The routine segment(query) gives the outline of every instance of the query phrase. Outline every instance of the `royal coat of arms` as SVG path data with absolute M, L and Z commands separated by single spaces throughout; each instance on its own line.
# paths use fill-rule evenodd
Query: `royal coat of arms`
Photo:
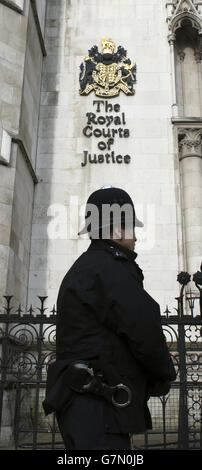
M 99 52 L 97 46 L 93 46 L 89 51 L 89 55 L 83 59 L 85 64 L 84 66 L 83 62 L 80 66 L 80 74 L 79 78 L 80 84 L 80 88 L 79 93 L 82 95 L 87 95 L 94 90 L 95 94 L 100 97 L 113 97 L 119 95 L 120 89 L 127 95 L 134 95 L 135 91 L 133 87 L 136 82 L 136 65 L 133 60 L 127 58 L 127 51 L 122 46 L 118 46 L 116 53 L 115 51 L 115 44 L 112 39 L 103 37 L 102 40 L 102 53 Z

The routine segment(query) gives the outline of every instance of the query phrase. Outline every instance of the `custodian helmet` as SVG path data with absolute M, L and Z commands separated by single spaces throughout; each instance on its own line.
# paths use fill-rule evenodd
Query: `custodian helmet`
M 98 230 L 102 228 L 108 227 L 115 223 L 132 223 L 134 226 L 143 227 L 143 223 L 137 219 L 133 202 L 131 198 L 128 193 L 124 190 L 120 188 L 113 187 L 108 184 L 100 189 L 93 192 L 89 197 L 86 204 L 85 213 L 85 227 L 77 234 L 81 235 L 88 232 L 92 232 Z M 108 206 L 108 211 L 104 212 L 102 208 Z M 117 211 L 112 211 L 115 207 L 119 209 L 118 214 Z M 95 208 L 94 214 L 97 216 L 93 217 L 93 208 Z

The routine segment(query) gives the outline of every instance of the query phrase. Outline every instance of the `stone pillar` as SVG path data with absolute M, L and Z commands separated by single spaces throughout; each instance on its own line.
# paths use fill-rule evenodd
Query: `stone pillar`
M 201 78 L 202 68 L 202 51 L 197 49 L 195 52 L 195 58 L 198 69 L 198 83 L 199 91 L 200 109 L 200 116 L 202 113 L 202 82 Z M 202 40 L 202 34 L 200 34 L 200 43 Z
M 176 38 L 176 35 L 173 33 L 168 36 L 168 40 L 170 47 L 171 66 L 172 84 L 172 103 L 173 117 L 177 117 L 178 113 L 177 101 L 176 94 L 176 78 L 175 63 L 175 59 L 174 46 Z
M 202 221 L 202 137 L 202 128 L 182 128 L 178 130 L 179 144 L 179 150 L 180 168 L 182 188 L 182 208 L 184 228 L 186 267 L 187 270 L 191 275 L 199 269 L 201 261 Z

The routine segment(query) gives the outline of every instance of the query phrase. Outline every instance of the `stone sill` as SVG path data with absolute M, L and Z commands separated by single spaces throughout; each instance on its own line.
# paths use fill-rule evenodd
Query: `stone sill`
M 18 0 L 17 2 L 13 0 L 0 0 L 0 3 L 8 7 L 21 14 L 23 14 L 24 8 L 24 0 Z
M 24 144 L 23 139 L 18 135 L 13 134 L 4 130 L 4 136 L 10 138 L 7 138 L 4 142 L 6 145 L 1 146 L 0 151 L 0 165 L 4 165 L 5 166 L 10 167 L 10 159 L 11 147 L 11 143 L 14 143 L 18 145 L 21 151 L 22 155 L 24 159 L 31 176 L 34 184 L 38 184 L 38 179 L 35 171 L 32 165 L 30 156 L 29 156 Z M 2 143 L 3 145 L 3 141 L 3 140 L 2 139 Z
M 32 165 L 30 156 L 29 156 L 24 144 L 24 143 L 21 137 L 16 135 L 11 135 L 12 137 L 12 142 L 17 144 L 19 147 L 22 153 L 22 155 L 24 159 L 29 171 L 31 176 L 34 183 L 35 184 L 39 183 L 38 182 L 38 179 L 36 175 L 35 171 Z
M 198 117 L 179 117 L 177 118 L 175 117 L 171 119 L 171 120 L 173 124 L 179 124 L 184 126 L 185 125 L 193 125 L 195 126 L 197 124 L 202 125 L 202 118 Z

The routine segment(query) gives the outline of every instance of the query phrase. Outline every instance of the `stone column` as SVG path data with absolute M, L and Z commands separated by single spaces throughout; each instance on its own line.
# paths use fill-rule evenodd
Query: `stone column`
M 175 65 L 174 46 L 176 38 L 176 37 L 177 36 L 173 33 L 168 36 L 168 40 L 170 47 L 171 66 L 172 84 L 172 103 L 173 117 L 177 117 L 178 113 L 177 101 L 176 96 L 176 78 Z
M 202 68 L 202 51 L 197 49 L 195 52 L 195 59 L 197 64 L 198 70 L 198 82 L 199 92 L 200 110 L 200 116 L 202 113 L 202 82 L 201 78 Z M 202 35 L 199 36 L 201 36 L 200 41 L 202 41 Z
M 179 150 L 180 168 L 182 188 L 182 206 L 184 230 L 186 265 L 187 271 L 191 274 L 195 273 L 199 268 L 201 263 L 202 231 L 202 137 L 202 128 L 182 128 L 178 130 L 179 144 Z

